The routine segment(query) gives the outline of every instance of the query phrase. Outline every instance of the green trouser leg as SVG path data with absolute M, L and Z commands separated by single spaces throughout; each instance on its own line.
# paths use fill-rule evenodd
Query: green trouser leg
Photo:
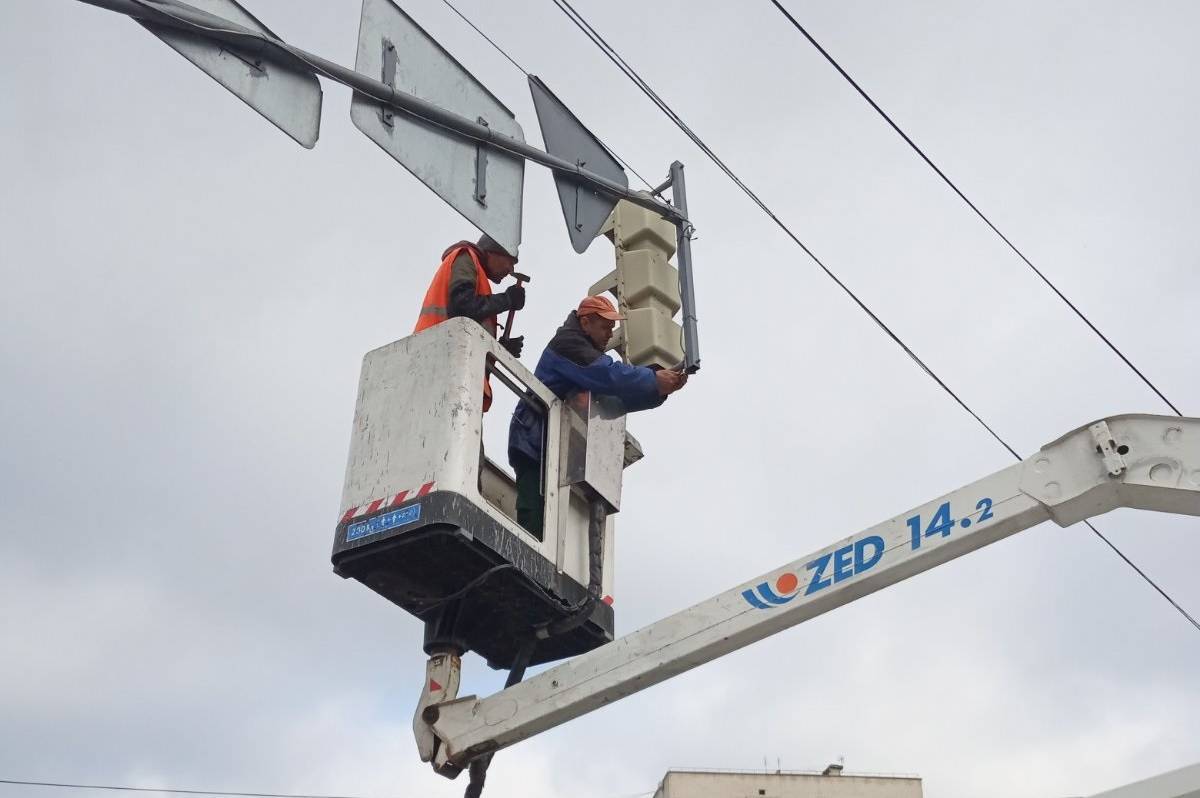
M 539 540 L 543 539 L 544 513 L 544 500 L 541 489 L 541 467 L 539 462 L 520 457 L 513 462 L 516 479 L 517 494 L 516 505 L 518 522 Z

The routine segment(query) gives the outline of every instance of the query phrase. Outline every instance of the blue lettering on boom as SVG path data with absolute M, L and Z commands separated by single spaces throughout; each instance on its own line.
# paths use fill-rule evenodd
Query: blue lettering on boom
M 806 590 L 804 595 L 809 595 L 827 587 L 833 583 L 828 579 L 821 579 L 831 558 L 831 554 L 825 554 L 806 565 L 806 569 L 814 572 L 812 577 Z
M 867 571 L 879 563 L 885 551 L 884 539 L 877 535 L 872 535 L 823 555 L 808 564 L 805 568 L 814 573 L 805 591 L 805 595 L 810 595 L 831 585 Z M 825 574 L 831 560 L 833 564 L 832 578 L 826 577 Z

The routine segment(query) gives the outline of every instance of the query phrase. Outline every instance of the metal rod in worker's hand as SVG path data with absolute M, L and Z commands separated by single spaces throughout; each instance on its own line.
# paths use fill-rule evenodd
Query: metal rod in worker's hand
M 501 341 L 505 341 L 510 339 L 516 310 L 511 307 L 506 318 L 504 333 L 501 337 Z M 512 275 L 516 279 L 518 287 L 524 284 L 522 283 L 530 282 L 531 278 L 527 275 L 519 272 L 513 272 Z

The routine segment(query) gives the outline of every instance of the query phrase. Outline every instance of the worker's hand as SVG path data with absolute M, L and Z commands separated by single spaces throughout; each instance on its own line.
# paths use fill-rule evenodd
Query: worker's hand
M 655 377 L 659 395 L 665 397 L 677 391 L 686 384 L 688 376 L 686 373 L 664 369 L 655 372 Z
M 516 358 L 520 358 L 523 348 L 524 336 L 514 337 L 516 338 L 503 339 L 499 342 L 506 350 Z
M 525 288 L 519 284 L 514 284 L 506 289 L 505 293 L 509 300 L 509 310 L 521 310 L 525 305 Z

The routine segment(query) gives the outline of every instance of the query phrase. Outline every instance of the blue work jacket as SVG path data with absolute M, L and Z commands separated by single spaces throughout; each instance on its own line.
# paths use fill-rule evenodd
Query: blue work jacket
M 653 408 L 662 404 L 666 397 L 659 395 L 654 371 L 650 368 L 625 364 L 599 352 L 582 331 L 573 311 L 543 352 L 535 368 L 535 376 L 560 399 L 578 391 L 588 391 L 594 394 L 614 397 L 621 401 L 627 412 Z M 510 425 L 508 450 L 510 463 L 515 466 L 518 457 L 540 463 L 544 436 L 544 416 L 526 402 L 520 402 L 514 412 Z

